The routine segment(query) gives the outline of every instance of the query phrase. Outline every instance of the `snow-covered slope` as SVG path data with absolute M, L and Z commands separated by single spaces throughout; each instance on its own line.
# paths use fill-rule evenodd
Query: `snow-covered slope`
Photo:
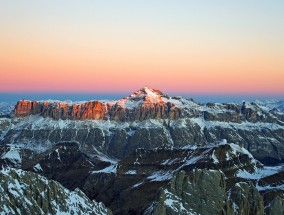
M 0 117 L 2 116 L 6 116 L 10 114 L 13 110 L 15 106 L 15 103 L 13 102 L 0 102 Z
M 244 102 L 240 104 L 234 103 L 218 103 L 198 104 L 189 99 L 185 99 L 181 97 L 170 97 L 157 90 L 144 87 L 126 97 L 113 101 L 93 101 L 76 103 L 55 101 L 31 101 L 23 100 L 18 102 L 14 111 L 15 117 L 11 119 L 0 119 L 0 141 L 6 144 L 14 144 L 40 151 L 45 150 L 62 141 L 75 141 L 79 143 L 82 151 L 91 153 L 95 151 L 119 158 L 124 157 L 140 147 L 151 149 L 159 147 L 185 147 L 189 145 L 205 145 L 211 143 L 218 143 L 222 138 L 243 146 L 251 152 L 258 159 L 264 162 L 276 163 L 284 161 L 284 147 L 282 143 L 284 139 L 282 134 L 284 129 L 284 112 L 280 110 L 271 110 L 262 103 Z
M 274 190 L 273 198 L 280 195 L 284 183 L 279 180 L 277 185 L 272 184 L 267 182 L 266 186 L 261 186 L 258 181 L 270 176 L 281 174 L 281 168 L 263 166 L 245 149 L 233 143 L 228 144 L 224 141 L 216 146 L 197 147 L 193 147 L 189 149 L 159 149 L 149 150 L 139 149 L 127 157 L 118 162 L 115 178 L 111 179 L 113 173 L 109 172 L 100 173 L 96 172 L 92 173 L 94 178 L 103 178 L 107 183 L 101 187 L 102 192 L 96 190 L 96 184 L 92 186 L 90 182 L 87 190 L 95 190 L 95 195 L 99 199 L 105 199 L 106 195 L 119 196 L 118 198 L 111 201 L 110 207 L 118 214 L 127 214 L 131 210 L 140 212 L 146 214 L 157 214 L 161 215 L 166 214 L 219 214 L 223 209 L 229 213 L 226 214 L 240 214 L 242 210 L 248 212 L 244 214 L 249 214 L 249 211 L 254 211 L 253 214 L 263 214 L 264 207 L 263 198 L 261 192 L 269 186 Z M 137 195 L 141 198 L 136 199 Z M 118 207 L 117 202 L 120 203 Z
M 284 111 L 284 100 L 278 100 L 272 99 L 274 100 L 263 100 L 265 101 L 257 100 L 255 102 L 256 104 L 265 110 L 269 111 L 275 109 L 277 109 L 281 111 Z
M 102 203 L 98 203 L 89 199 L 83 192 L 78 189 L 74 191 L 70 191 L 64 188 L 57 182 L 48 180 L 45 178 L 34 173 L 24 171 L 11 168 L 0 170 L 0 176 L 1 180 L 0 187 L 0 214 L 55 214 L 59 215 L 64 214 L 81 214 L 106 215 L 111 213 Z
M 42 152 L 47 150 L 59 142 L 64 141 L 73 141 L 78 142 L 81 150 L 86 154 L 93 155 L 98 152 L 121 159 L 138 148 L 152 149 L 160 147 L 165 147 L 169 148 L 173 147 L 180 148 L 190 146 L 201 146 L 212 143 L 219 143 L 222 138 L 243 146 L 251 152 L 256 158 L 266 162 L 280 162 L 284 157 L 284 148 L 282 144 L 284 138 L 282 134 L 284 130 L 284 125 L 271 122 L 250 122 L 246 121 L 236 122 L 213 120 L 206 120 L 204 116 L 192 117 L 173 120 L 165 119 L 150 119 L 139 121 L 128 121 L 124 122 L 112 120 L 78 120 L 62 119 L 56 120 L 49 118 L 45 118 L 38 115 L 32 115 L 22 118 L 0 119 L 0 129 L 0 141 L 5 144 L 11 144 L 15 147 L 30 149 L 36 152 Z M 255 148 L 259 150 L 250 150 Z

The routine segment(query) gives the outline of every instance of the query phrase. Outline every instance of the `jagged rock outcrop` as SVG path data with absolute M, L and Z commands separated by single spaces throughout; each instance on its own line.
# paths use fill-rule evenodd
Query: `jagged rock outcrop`
M 284 195 L 278 195 L 280 196 L 276 196 L 269 204 L 266 208 L 266 214 L 269 215 L 277 215 L 284 214 Z
M 96 163 L 92 161 L 89 157 L 80 151 L 77 143 L 71 142 L 67 142 L 58 144 L 47 154 L 38 159 L 34 159 L 34 162 L 27 166 L 28 165 L 23 166 L 26 170 L 33 171 L 39 173 L 47 178 L 55 180 L 59 182 L 65 187 L 72 190 L 76 188 L 80 188 L 83 186 L 84 182 L 89 175 L 91 170 L 95 170 Z
M 235 177 L 241 171 L 245 171 L 252 174 L 257 168 L 261 168 L 262 164 L 254 159 L 248 151 L 234 144 L 222 144 L 215 146 L 211 146 L 189 149 L 161 149 L 149 150 L 139 149 L 126 158 L 121 160 L 119 164 L 120 164 L 119 172 L 125 173 L 130 169 L 139 174 L 141 169 L 144 175 L 150 175 L 154 172 L 158 172 L 162 175 L 168 172 L 172 174 L 180 170 L 191 171 L 196 168 L 202 169 L 206 168 L 218 170 L 222 170 L 227 177 Z
M 3 214 L 72 214 L 84 214 L 103 215 L 112 214 L 110 210 L 105 207 L 102 203 L 98 203 L 89 199 L 83 192 L 78 189 L 70 191 L 62 187 L 58 182 L 50 181 L 45 178 L 34 173 L 8 168 L 10 169 L 4 169 L 0 171 L 1 184 L 0 185 L 0 213 Z
M 254 186 L 251 182 L 239 182 L 234 185 L 228 192 L 228 197 L 229 203 L 232 208 L 234 213 L 241 214 L 251 214 L 260 215 L 264 214 L 264 205 L 263 198 L 258 190 Z
M 106 104 L 102 103 L 98 101 L 92 101 L 81 104 L 70 104 L 62 102 L 41 102 L 25 100 L 20 100 L 16 105 L 14 111 L 15 116 L 25 116 L 39 114 L 44 117 L 48 117 L 52 118 L 56 120 L 61 119 L 65 120 L 66 119 L 83 120 L 90 119 L 97 120 L 104 119 L 106 114 L 107 109 Z
M 84 187 L 84 192 L 88 192 L 88 190 L 92 190 L 96 200 L 104 202 L 107 206 L 111 208 L 114 214 L 130 214 L 131 212 L 142 213 L 151 205 L 155 204 L 157 192 L 162 189 L 181 171 L 190 174 L 196 170 L 196 168 L 216 172 L 222 171 L 222 181 L 226 180 L 226 186 L 221 189 L 227 199 L 227 190 L 239 182 L 245 182 L 249 180 L 240 178 L 240 172 L 244 172 L 250 174 L 254 174 L 262 165 L 255 160 L 247 151 L 233 144 L 223 144 L 215 147 L 212 146 L 208 147 L 192 149 L 167 149 L 145 150 L 141 149 L 120 161 L 117 166 L 116 177 L 109 181 L 104 180 L 106 175 L 98 175 L 97 178 L 102 177 L 106 184 L 101 186 L 101 190 L 97 191 L 95 187 L 93 188 L 91 183 L 87 183 Z M 197 192 L 204 192 L 204 196 L 211 196 L 210 192 L 198 190 Z M 212 183 L 210 177 L 204 179 L 203 183 Z M 178 213 L 182 213 L 182 206 L 179 211 L 177 208 Z M 228 204 L 232 208 L 232 202 Z M 252 202 L 250 207 L 254 208 Z M 224 204 L 221 208 L 225 207 L 227 204 Z M 116 198 L 109 198 L 114 195 Z M 202 177 L 196 181 L 201 181 Z M 193 193 L 192 198 L 196 195 Z M 177 204 L 181 204 L 180 200 Z M 188 213 L 189 210 L 184 210 Z M 243 201 L 247 201 L 245 198 Z
M 184 171 L 179 172 L 176 176 L 174 176 L 167 186 L 163 187 L 160 192 L 156 201 L 147 209 L 145 214 L 162 215 L 189 214 L 193 214 L 195 213 L 204 215 L 209 214 L 228 214 L 225 212 L 226 202 L 225 176 L 218 171 L 214 171 L 200 170 L 196 169 L 191 172 L 187 176 Z
M 219 214 L 226 214 L 230 215 L 237 214 L 252 214 L 259 215 L 264 214 L 264 209 L 262 196 L 260 194 L 254 186 L 245 182 L 235 184 L 233 188 L 227 192 L 226 189 L 226 183 L 225 176 L 222 172 L 214 170 L 204 170 L 196 169 L 188 173 L 181 171 L 172 178 L 168 185 L 162 188 L 156 200 L 145 212 L 145 214 L 161 215 L 168 214 L 172 215 L 183 214 L 200 214 L 204 215 Z
M 17 154 L 22 160 L 19 167 L 29 169 L 50 179 L 54 179 L 62 183 L 65 187 L 73 189 L 79 187 L 88 197 L 100 202 L 111 208 L 114 214 L 141 214 L 151 211 L 160 214 L 186 214 L 193 210 L 200 210 L 199 214 L 205 214 L 209 211 L 220 211 L 224 214 L 261 214 L 265 204 L 267 211 L 278 211 L 282 204 L 277 197 L 284 198 L 280 195 L 283 182 L 281 167 L 265 167 L 253 158 L 248 151 L 234 144 L 228 144 L 223 141 L 220 145 L 185 149 L 159 149 L 151 150 L 139 149 L 117 163 L 104 157 L 100 159 L 101 153 L 96 157 L 91 158 L 81 152 L 77 143 L 70 143 L 66 142 L 58 144 L 47 153 L 37 154 L 29 154 L 18 149 L 13 149 L 2 154 L 2 159 L 6 160 L 15 159 Z M 183 186 L 185 180 L 190 180 L 190 193 L 185 190 L 189 188 Z M 183 190 L 192 195 L 181 194 Z M 206 204 L 200 200 L 206 197 Z M 273 193 L 268 192 L 273 188 Z M 172 206 L 164 205 L 165 202 Z M 167 200 L 168 196 L 173 198 Z M 204 208 L 200 208 L 202 203 Z M 271 205 L 275 205 L 272 210 Z

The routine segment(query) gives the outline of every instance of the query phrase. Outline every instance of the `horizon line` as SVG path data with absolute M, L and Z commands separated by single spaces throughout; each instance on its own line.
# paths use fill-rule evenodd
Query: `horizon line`
M 170 95 L 177 94 L 173 96 L 186 95 L 188 95 L 193 94 L 191 95 L 206 96 L 210 95 L 223 96 L 278 96 L 276 97 L 281 96 L 284 98 L 284 93 L 280 92 L 205 92 L 175 91 L 170 91 L 166 92 L 164 91 L 160 91 L 166 95 Z M 64 94 L 69 95 L 67 94 L 74 95 L 88 95 L 92 94 L 96 95 L 120 95 L 124 94 L 126 95 L 130 95 L 137 91 L 112 91 L 114 92 L 108 91 L 104 91 L 106 92 L 100 91 L 35 91 L 0 91 L 0 94 L 56 94 L 54 95 Z M 150 88 L 153 89 L 155 88 Z

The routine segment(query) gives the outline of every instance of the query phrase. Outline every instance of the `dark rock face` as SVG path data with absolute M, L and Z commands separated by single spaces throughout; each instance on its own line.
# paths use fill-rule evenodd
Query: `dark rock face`
M 226 205 L 226 199 L 225 180 L 224 175 L 217 171 L 197 170 L 191 171 L 187 177 L 185 171 L 182 171 L 175 175 L 171 180 L 160 192 L 157 199 L 151 207 L 146 210 L 148 212 L 145 214 L 161 214 L 159 215 L 168 214 L 192 214 L 196 213 L 203 214 L 221 214 L 224 209 Z
M 72 190 L 78 188 L 82 189 L 82 188 L 89 177 L 91 172 L 102 169 L 110 165 L 111 163 L 103 161 L 96 157 L 90 157 L 80 151 L 78 143 L 74 142 L 61 142 L 46 152 L 40 153 L 35 153 L 30 150 L 18 148 L 4 147 L 0 147 L 0 154 L 3 154 L 0 158 L 0 169 L 4 167 L 10 167 L 19 168 L 37 173 L 43 176 L 48 178 L 59 182 L 65 187 Z
M 260 209 L 253 211 L 260 214 L 263 209 L 263 198 L 259 195 L 254 196 L 255 187 L 245 179 L 238 179 L 238 171 L 254 173 L 257 168 L 261 168 L 261 164 L 254 160 L 252 156 L 246 151 L 242 151 L 240 147 L 225 144 L 215 147 L 179 150 L 175 149 L 171 150 L 159 149 L 151 151 L 141 149 L 122 160 L 118 164 L 116 177 L 112 178 L 111 174 L 103 173 L 92 177 L 92 183 L 86 182 L 83 192 L 88 192 L 92 190 L 96 200 L 101 201 L 111 208 L 114 214 L 148 214 L 187 214 L 194 208 L 202 214 L 209 214 L 213 211 L 218 214 L 225 210 L 227 214 L 234 214 L 233 202 L 240 205 L 241 210 L 254 210 L 257 203 L 261 205 Z M 177 179 L 181 171 L 185 177 L 195 174 L 196 168 L 200 169 L 199 176 L 196 175 L 190 180 L 200 184 L 192 190 L 188 192 L 192 199 L 177 195 L 172 202 L 176 202 L 177 208 L 169 212 L 164 204 L 165 200 L 165 192 L 169 191 L 169 187 L 178 182 L 180 183 L 177 193 L 187 189 L 183 186 L 184 180 Z M 237 196 L 229 196 L 234 192 L 240 192 L 233 189 L 237 182 L 248 183 L 249 191 L 242 194 L 242 199 L 238 201 Z M 101 190 L 97 190 L 90 185 L 92 184 L 97 185 L 96 178 L 102 178 L 107 183 L 101 187 Z M 199 199 L 203 199 L 195 193 L 206 196 L 206 199 L 217 203 L 207 208 L 203 205 L 207 205 Z M 218 172 L 218 174 L 213 176 L 206 172 Z M 193 199 L 198 202 L 199 206 L 194 207 Z M 248 202 L 252 197 L 255 198 L 252 202 Z M 204 170 L 206 174 L 200 173 Z M 221 201 L 216 201 L 217 197 Z M 211 188 L 212 192 L 208 193 Z M 202 206 L 205 211 L 201 210 Z M 232 188 L 233 191 L 228 191 Z M 186 199 L 180 200 L 184 197 Z
M 264 205 L 263 198 L 260 193 L 254 186 L 251 182 L 239 182 L 234 185 L 228 192 L 231 205 L 237 214 L 257 214 L 259 215 L 264 214 Z
M 202 146 L 211 143 L 217 143 L 224 138 L 229 142 L 233 142 L 244 147 L 248 150 L 260 161 L 267 164 L 276 164 L 284 161 L 284 148 L 283 144 L 284 138 L 284 127 L 276 124 L 264 123 L 244 123 L 208 122 L 201 118 L 192 118 L 172 120 L 148 120 L 133 122 L 96 121 L 59 120 L 57 121 L 36 116 L 26 118 L 4 119 L 0 123 L 3 128 L 0 132 L 0 143 L 5 144 L 15 144 L 30 149 L 40 148 L 45 150 L 62 141 L 73 141 L 78 142 L 81 150 L 85 153 L 90 155 L 96 153 L 96 150 L 103 153 L 120 159 L 130 154 L 138 148 L 153 149 L 159 147 L 163 147 L 167 148 L 172 147 L 181 148 L 189 145 L 194 146 Z
M 274 215 L 283 214 L 284 208 L 284 196 L 282 195 L 280 196 L 276 196 L 275 199 L 274 198 L 266 209 L 266 214 L 270 215 Z
M 226 182 L 224 174 L 219 171 L 196 169 L 189 173 L 182 171 L 172 178 L 168 185 L 165 186 L 160 192 L 156 201 L 147 209 L 145 214 L 155 214 L 159 215 L 168 214 L 193 214 L 195 213 L 207 215 L 212 214 L 253 214 L 260 215 L 264 213 L 264 209 L 262 196 L 260 194 L 253 185 L 245 182 L 235 184 L 233 188 L 228 192 L 226 192 Z
M 104 201 L 110 203 L 115 198 L 116 198 L 108 189 L 113 186 L 113 182 L 114 182 L 116 178 L 116 174 L 112 172 L 103 172 L 97 171 L 99 172 L 89 174 L 88 178 L 85 178 L 83 187 L 81 188 L 86 194 L 89 198 L 94 199 L 98 198 L 98 196 L 104 195 Z
M 187 214 L 197 212 L 201 214 L 263 214 L 265 204 L 267 213 L 275 214 L 281 210 L 283 198 L 281 192 L 277 187 L 282 186 L 283 182 L 281 169 L 273 175 L 263 176 L 259 180 L 249 176 L 257 174 L 264 166 L 254 159 L 248 151 L 234 144 L 226 144 L 188 149 L 160 149 L 151 150 L 139 149 L 116 164 L 98 157 L 90 157 L 81 152 L 78 143 L 64 142 L 41 154 L 34 154 L 24 149 L 20 149 L 19 153 L 22 160 L 18 165 L 19 168 L 28 169 L 51 179 L 57 180 L 69 189 L 80 188 L 90 198 L 103 203 L 110 208 L 114 214 Z M 9 166 L 14 164 L 8 163 L 10 156 L 2 156 L 3 165 Z M 273 193 L 264 187 L 274 187 Z M 5 149 L 3 155 L 6 155 L 9 150 Z
M 49 153 L 38 160 L 33 166 L 26 168 L 27 170 L 34 171 L 50 179 L 55 180 L 61 183 L 65 187 L 72 190 L 76 188 L 80 188 L 83 186 L 84 182 L 89 175 L 89 172 L 94 169 L 96 164 L 86 155 L 79 150 L 78 144 L 70 142 L 72 143 L 63 143 L 59 144 Z

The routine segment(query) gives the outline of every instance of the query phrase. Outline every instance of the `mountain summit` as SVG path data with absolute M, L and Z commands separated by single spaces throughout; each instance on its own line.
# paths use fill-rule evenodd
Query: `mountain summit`
M 151 89 L 147 87 L 143 87 L 135 92 L 126 98 L 129 98 L 127 99 L 138 100 L 142 99 L 147 100 L 159 100 L 163 99 L 160 97 L 167 96 L 164 94 L 160 91 L 155 89 Z
M 15 107 L 14 112 L 15 116 L 24 116 L 40 114 L 41 116 L 48 117 L 55 119 L 70 119 L 81 120 L 92 119 L 96 120 L 107 119 L 119 121 L 133 121 L 137 120 L 169 118 L 173 119 L 179 117 L 182 108 L 180 105 L 180 101 L 175 99 L 170 99 L 170 97 L 155 89 L 151 89 L 147 87 L 143 87 L 127 97 L 113 101 L 90 101 L 82 103 L 70 103 L 50 100 L 48 101 L 35 101 L 23 100 L 19 101 Z

